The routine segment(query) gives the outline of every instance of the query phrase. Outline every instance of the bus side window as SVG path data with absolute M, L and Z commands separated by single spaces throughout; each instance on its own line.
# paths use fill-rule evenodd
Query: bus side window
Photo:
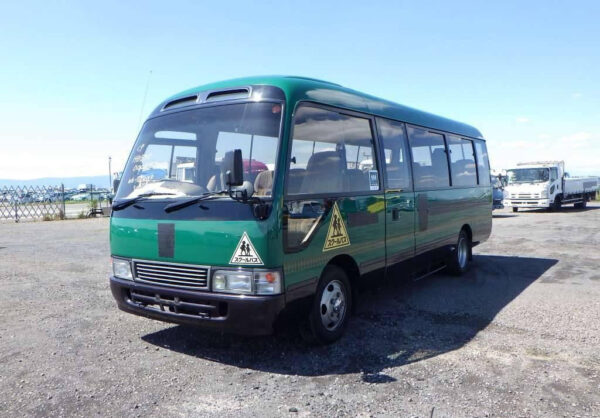
M 415 190 L 425 190 L 445 188 L 449 187 L 450 183 L 449 175 L 447 154 L 443 135 L 432 132 L 422 129 L 408 126 L 408 132 L 413 162 L 413 171 Z
M 470 186 L 471 187 L 477 185 L 477 180 L 475 162 L 475 155 L 472 141 L 452 135 L 447 135 L 448 146 L 450 153 L 452 180 L 452 185 L 460 187 Z
M 403 123 L 380 118 L 377 118 L 377 125 L 382 142 L 384 151 L 385 179 L 385 188 L 400 189 L 407 191 L 412 189 L 409 161 L 407 149 L 407 145 L 405 127 Z
M 479 185 L 490 186 L 490 173 L 488 156 L 485 142 L 478 140 L 475 141 L 475 146 L 477 161 L 479 181 Z
M 372 130 L 369 119 L 351 116 L 316 107 L 303 105 L 297 111 L 294 122 L 291 158 L 288 173 L 287 195 L 304 195 L 328 193 L 347 193 L 370 192 L 380 187 L 371 185 L 370 172 L 377 169 L 374 159 Z

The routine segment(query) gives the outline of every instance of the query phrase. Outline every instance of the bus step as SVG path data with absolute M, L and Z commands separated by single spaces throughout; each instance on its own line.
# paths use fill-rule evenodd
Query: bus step
M 419 276 L 415 276 L 413 279 L 414 282 L 418 281 L 436 273 L 440 271 L 446 267 L 446 265 L 445 264 L 438 267 L 431 270 L 430 270 L 424 274 Z

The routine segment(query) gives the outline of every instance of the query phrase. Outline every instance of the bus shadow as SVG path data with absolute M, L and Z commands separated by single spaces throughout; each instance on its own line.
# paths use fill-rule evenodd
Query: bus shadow
M 515 214 L 501 213 L 493 213 L 492 216 L 494 218 L 507 218 L 519 216 Z
M 361 372 L 363 380 L 373 383 L 386 383 L 396 379 L 381 373 L 386 368 L 397 367 L 458 349 L 474 338 L 478 332 L 488 326 L 499 312 L 558 261 L 553 259 L 484 255 L 474 255 L 473 268 L 464 276 L 459 278 L 438 274 L 417 282 L 387 283 L 370 290 L 362 297 L 357 314 L 353 316 L 345 336 L 335 344 L 318 347 L 306 345 L 295 331 L 272 337 L 244 337 L 208 333 L 200 329 L 186 326 L 175 326 L 141 337 L 148 343 L 191 356 L 248 369 L 281 374 L 312 376 Z

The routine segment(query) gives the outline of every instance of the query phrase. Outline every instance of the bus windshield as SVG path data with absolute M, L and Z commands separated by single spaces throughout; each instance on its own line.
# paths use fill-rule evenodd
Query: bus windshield
M 519 169 L 513 169 L 507 171 L 508 181 L 509 184 L 518 183 L 528 183 L 545 182 L 549 180 L 549 168 L 521 168 Z
M 222 105 L 196 109 L 169 114 L 148 120 L 143 127 L 128 161 L 115 199 L 126 199 L 142 195 L 149 196 L 153 194 L 159 199 L 198 196 L 208 192 L 217 192 L 226 188 L 225 176 L 220 167 L 226 152 L 242 149 L 244 181 L 250 181 L 254 185 L 255 195 L 270 196 L 272 192 L 272 181 L 275 168 L 282 109 L 280 104 L 262 102 Z

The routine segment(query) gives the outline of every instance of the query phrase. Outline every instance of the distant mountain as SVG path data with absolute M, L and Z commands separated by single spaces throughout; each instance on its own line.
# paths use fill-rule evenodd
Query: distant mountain
M 65 188 L 75 188 L 81 184 L 92 184 L 96 187 L 103 188 L 109 188 L 109 182 L 108 175 L 101 175 L 99 176 L 90 176 L 68 177 L 49 177 L 25 180 L 11 179 L 0 179 L 0 187 L 19 186 L 59 186 L 63 183 Z

